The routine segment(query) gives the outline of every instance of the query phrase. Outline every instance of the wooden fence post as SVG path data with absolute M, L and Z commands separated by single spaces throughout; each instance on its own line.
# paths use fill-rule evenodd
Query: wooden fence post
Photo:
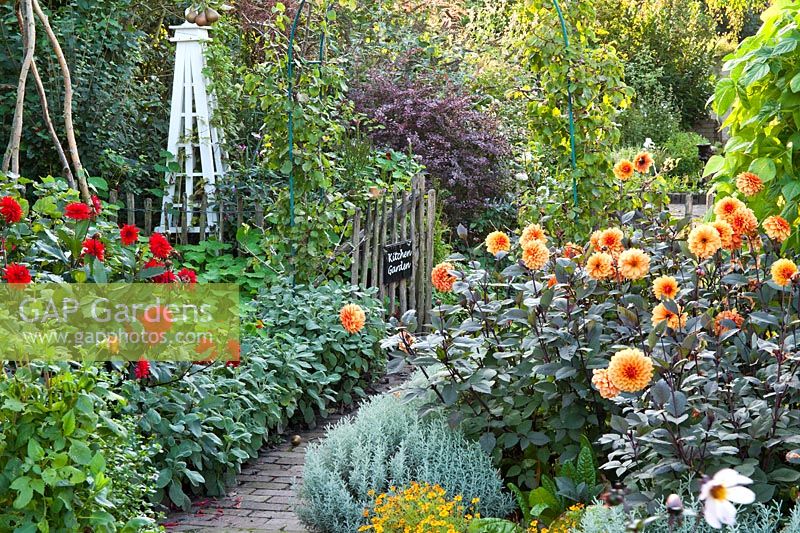
M 368 286 L 368 272 L 370 261 L 372 226 L 374 218 L 375 208 L 374 210 L 371 203 L 368 204 L 367 215 L 364 230 L 365 235 L 363 249 L 361 269 L 361 286 L 365 288 Z
M 207 203 L 207 199 L 205 194 L 202 195 L 199 217 L 198 238 L 198 244 L 206 239 L 206 232 L 207 214 L 206 212 L 208 207 Z
M 188 204 L 188 195 L 185 190 L 183 196 L 182 209 L 183 213 L 181 225 L 181 244 L 185 245 L 188 244 L 188 234 L 189 222 L 190 214 Z
M 109 193 L 109 204 L 115 205 L 117 204 L 118 194 L 117 190 L 111 190 Z M 111 219 L 115 222 L 119 221 L 118 220 L 118 212 L 116 209 L 111 216 Z
M 390 239 L 392 244 L 397 243 L 397 238 L 398 234 L 397 227 L 397 195 L 393 192 L 391 202 L 391 227 Z M 395 315 L 397 284 L 396 282 L 390 283 L 388 288 L 389 292 L 389 315 Z
M 135 225 L 136 221 L 135 216 L 135 195 L 131 192 L 126 193 L 127 203 L 127 223 L 130 225 Z
M 381 215 L 379 203 L 376 201 L 373 223 L 373 240 L 371 254 L 371 287 L 377 287 L 379 282 L 379 259 L 377 251 L 380 241 L 380 225 Z
M 257 201 L 255 205 L 254 214 L 254 225 L 262 230 L 264 227 L 264 212 L 263 205 Z
M 434 239 L 436 211 L 436 191 L 432 189 L 428 191 L 427 208 L 427 232 L 425 272 L 429 272 L 433 269 L 434 249 Z M 425 304 L 426 316 L 429 315 L 432 304 L 432 283 L 425 283 Z
M 419 329 L 422 330 L 427 322 L 428 311 L 425 297 L 426 277 L 428 270 L 425 261 L 426 257 L 425 248 L 425 222 L 424 218 L 425 204 L 424 180 L 421 176 L 418 182 L 418 200 L 416 208 L 416 219 L 417 233 L 415 247 L 419 249 L 418 260 L 417 264 L 419 268 L 416 275 L 417 283 L 417 293 L 416 298 L 419 321 Z
M 408 193 L 404 191 L 401 197 L 400 222 L 400 240 L 404 242 L 407 240 L 408 231 L 408 222 L 406 209 L 408 201 Z M 399 284 L 399 295 L 400 317 L 408 310 L 408 306 L 407 283 L 405 279 L 402 279 Z
M 152 198 L 146 198 L 144 202 L 144 235 L 147 236 L 151 235 L 152 231 Z
M 358 285 L 359 260 L 360 244 L 360 232 L 361 212 L 361 208 L 357 208 L 353 217 L 352 242 L 351 278 L 351 285 Z

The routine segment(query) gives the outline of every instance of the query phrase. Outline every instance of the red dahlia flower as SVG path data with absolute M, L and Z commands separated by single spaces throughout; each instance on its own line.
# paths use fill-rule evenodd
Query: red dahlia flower
M 65 207 L 64 216 L 74 220 L 89 220 L 92 216 L 92 209 L 87 205 L 81 202 L 72 202 Z
M 0 215 L 4 219 L 5 223 L 10 225 L 19 222 L 22 218 L 23 213 L 20 205 L 16 199 L 10 196 L 5 196 L 0 199 Z
M 135 378 L 141 380 L 147 378 L 150 374 L 150 364 L 148 360 L 144 359 L 140 359 L 137 363 L 135 369 Z
M 105 257 L 105 246 L 101 240 L 96 237 L 91 238 L 87 239 L 83 242 L 83 255 L 90 255 L 96 258 L 100 261 L 104 261 Z
M 168 240 L 161 233 L 153 233 L 150 238 L 149 242 L 150 250 L 153 256 L 162 259 L 167 259 L 173 251 L 173 249 Z
M 177 274 L 178 278 L 184 283 L 194 284 L 197 283 L 197 274 L 193 270 L 186 268 L 182 268 Z
M 120 237 L 122 244 L 128 246 L 134 244 L 138 240 L 139 234 L 139 229 L 134 225 L 127 224 L 123 226 L 120 230 Z
M 27 284 L 31 282 L 31 276 L 29 270 L 23 265 L 15 263 L 11 263 L 4 269 L 3 278 L 10 284 Z
M 164 270 L 166 271 L 158 275 L 152 277 L 152 281 L 156 283 L 172 283 L 178 281 L 178 278 L 175 273 L 169 270 Z M 167 268 L 165 263 L 154 258 L 152 258 L 144 264 L 144 268 Z
M 96 195 L 91 196 L 92 208 L 94 212 L 94 216 L 96 216 L 100 214 L 103 208 L 102 207 L 102 203 L 98 196 Z

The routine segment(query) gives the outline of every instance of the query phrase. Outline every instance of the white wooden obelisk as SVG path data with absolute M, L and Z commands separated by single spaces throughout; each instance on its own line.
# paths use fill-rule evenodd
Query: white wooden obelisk
M 174 31 L 174 37 L 169 40 L 176 43 L 175 68 L 172 92 L 170 123 L 167 150 L 174 156 L 181 167 L 179 171 L 166 173 L 167 187 L 163 198 L 160 231 L 175 233 L 180 231 L 181 220 L 179 216 L 185 199 L 189 210 L 188 224 L 189 232 L 199 232 L 199 227 L 193 214 L 199 213 L 204 190 L 207 203 L 206 219 L 209 230 L 217 226 L 218 214 L 216 196 L 216 182 L 225 175 L 224 156 L 221 146 L 221 134 L 210 120 L 214 107 L 214 96 L 207 91 L 207 80 L 203 73 L 205 65 L 204 50 L 205 42 L 209 41 L 208 28 L 187 22 L 181 25 L 169 27 Z

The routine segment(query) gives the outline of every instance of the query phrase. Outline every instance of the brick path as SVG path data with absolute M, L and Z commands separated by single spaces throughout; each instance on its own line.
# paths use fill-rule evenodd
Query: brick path
M 244 466 L 236 484 L 225 497 L 201 499 L 194 504 L 190 512 L 171 515 L 166 523 L 168 531 L 223 532 L 271 532 L 306 533 L 294 512 L 296 501 L 294 491 L 295 483 L 301 480 L 306 446 L 310 442 L 320 441 L 324 436 L 325 428 L 301 433 L 302 443 L 294 448 L 288 436 L 279 446 L 263 449 L 259 458 Z M 335 422 L 344 415 L 337 415 L 324 420 L 325 426 Z
M 241 473 L 237 478 L 237 485 L 231 488 L 225 497 L 201 499 L 195 502 L 189 512 L 170 515 L 165 523 L 167 531 L 213 532 L 307 533 L 294 512 L 297 504 L 295 493 L 296 486 L 301 480 L 306 448 L 309 443 L 318 442 L 324 438 L 328 426 L 333 425 L 349 413 L 336 413 L 321 421 L 317 429 L 301 432 L 301 444 L 295 447 L 291 442 L 291 433 L 277 446 L 264 448 L 258 458 L 244 466 Z M 409 377 L 406 371 L 386 377 L 369 392 L 376 394 L 391 390 L 405 381 Z

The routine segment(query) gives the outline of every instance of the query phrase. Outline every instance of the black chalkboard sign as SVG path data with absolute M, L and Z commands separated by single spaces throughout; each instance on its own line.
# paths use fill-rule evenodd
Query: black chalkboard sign
M 395 282 L 405 279 L 409 279 L 412 275 L 413 269 L 412 263 L 413 247 L 411 240 L 384 246 L 383 251 L 384 255 L 383 268 L 383 280 L 384 284 Z

